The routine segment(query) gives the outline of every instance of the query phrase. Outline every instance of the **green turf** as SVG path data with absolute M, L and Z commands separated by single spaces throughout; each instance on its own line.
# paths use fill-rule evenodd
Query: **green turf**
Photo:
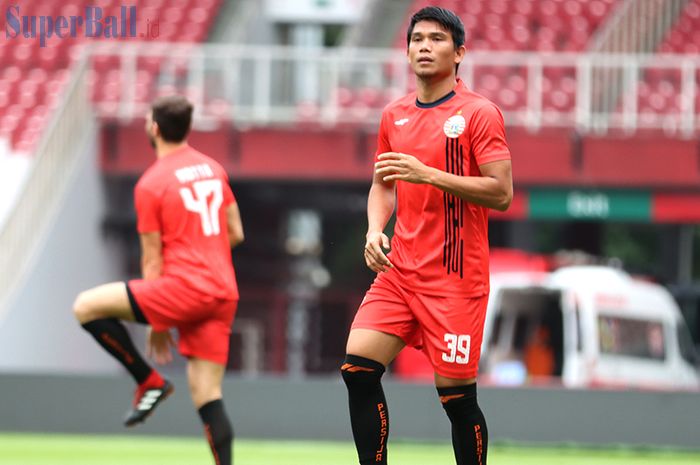
M 203 439 L 112 436 L 87 436 L 0 434 L 0 465 L 210 465 L 212 461 Z M 495 445 L 490 448 L 489 465 L 683 465 L 700 464 L 700 452 L 683 452 L 617 449 L 542 448 Z M 235 465 L 356 465 L 355 452 L 351 443 L 298 441 L 264 441 L 242 440 L 236 442 L 235 455 Z M 454 461 L 450 445 L 444 444 L 413 444 L 398 442 L 391 444 L 389 457 L 391 465 L 453 465 Z

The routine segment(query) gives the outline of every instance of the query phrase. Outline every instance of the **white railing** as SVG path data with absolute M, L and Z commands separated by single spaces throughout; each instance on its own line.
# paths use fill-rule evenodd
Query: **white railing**
M 198 114 L 196 119 L 203 128 L 214 127 L 219 121 L 228 120 L 239 126 L 312 123 L 328 126 L 349 123 L 375 125 L 385 104 L 411 90 L 414 80 L 403 51 L 390 49 L 303 49 L 280 47 L 204 45 L 195 47 L 175 44 L 97 44 L 91 51 L 96 72 L 94 76 L 96 109 L 102 116 L 126 119 L 143 116 L 151 99 L 160 93 L 184 92 L 194 100 Z M 575 127 L 584 132 L 620 129 L 631 132 L 641 128 L 662 129 L 688 137 L 698 130 L 700 111 L 696 90 L 700 76 L 700 55 L 609 54 L 508 52 L 468 52 L 459 72 L 470 87 L 490 98 L 501 107 L 509 124 L 523 126 L 535 130 L 547 126 Z M 622 77 L 622 86 L 615 102 L 602 112 L 593 103 L 600 98 L 594 83 L 606 70 Z M 662 79 L 664 104 L 648 107 L 643 105 L 659 84 Z M 114 90 L 105 98 L 103 88 L 106 84 Z
M 607 53 L 646 54 L 655 52 L 689 0 L 665 0 L 661 2 L 654 0 L 626 0 L 619 3 L 617 9 L 593 39 L 588 51 L 592 53 L 603 54 Z M 598 113 L 614 110 L 627 86 L 633 85 L 628 76 L 623 76 L 623 69 L 606 68 L 596 70 L 593 79 L 593 91 L 594 97 L 593 110 Z
M 592 40 L 590 51 L 598 53 L 650 53 L 657 49 L 659 43 L 690 0 L 626 0 L 618 5 L 617 9 Z
M 57 211 L 59 203 L 66 188 L 70 183 L 83 142 L 90 129 L 95 123 L 88 96 L 86 83 L 87 69 L 87 60 L 83 59 L 75 65 L 68 87 L 47 128 L 44 132 L 34 156 L 34 164 L 14 207 L 0 231 L 0 320 L 4 315 L 11 293 L 26 275 L 36 258 L 38 250 Z

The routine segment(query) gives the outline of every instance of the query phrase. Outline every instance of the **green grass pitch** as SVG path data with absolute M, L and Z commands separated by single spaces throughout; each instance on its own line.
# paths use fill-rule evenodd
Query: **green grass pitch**
M 203 439 L 180 438 L 111 436 L 0 434 L 0 465 L 208 465 L 213 463 Z M 488 464 L 495 465 L 687 465 L 700 464 L 700 452 L 616 449 L 599 449 L 522 447 L 497 444 L 490 446 Z M 349 442 L 238 440 L 234 449 L 234 464 L 240 465 L 356 465 L 354 446 Z M 394 465 L 453 465 L 454 461 L 450 444 L 417 444 L 395 441 L 389 447 L 389 464 Z

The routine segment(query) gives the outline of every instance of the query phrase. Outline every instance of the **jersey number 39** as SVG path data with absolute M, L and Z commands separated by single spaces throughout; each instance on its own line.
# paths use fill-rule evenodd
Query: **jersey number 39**
M 218 235 L 220 231 L 219 210 L 223 201 L 222 182 L 217 179 L 198 181 L 192 185 L 192 189 L 185 187 L 181 188 L 179 192 L 183 200 L 185 208 L 189 211 L 199 214 L 203 233 L 206 236 Z
M 470 344 L 470 335 L 459 335 L 447 333 L 444 336 L 444 340 L 447 344 L 448 351 L 443 353 L 442 356 L 443 361 L 450 363 L 464 364 L 468 364 L 469 360 Z

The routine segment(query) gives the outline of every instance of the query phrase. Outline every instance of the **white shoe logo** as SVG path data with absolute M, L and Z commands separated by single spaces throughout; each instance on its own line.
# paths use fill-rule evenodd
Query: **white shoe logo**
M 395 125 L 398 126 L 402 126 L 406 124 L 409 120 L 409 118 L 403 118 L 394 122 Z
M 160 394 L 160 390 L 150 390 L 145 393 L 143 397 L 140 401 L 137 407 L 137 410 L 149 410 L 157 400 Z

